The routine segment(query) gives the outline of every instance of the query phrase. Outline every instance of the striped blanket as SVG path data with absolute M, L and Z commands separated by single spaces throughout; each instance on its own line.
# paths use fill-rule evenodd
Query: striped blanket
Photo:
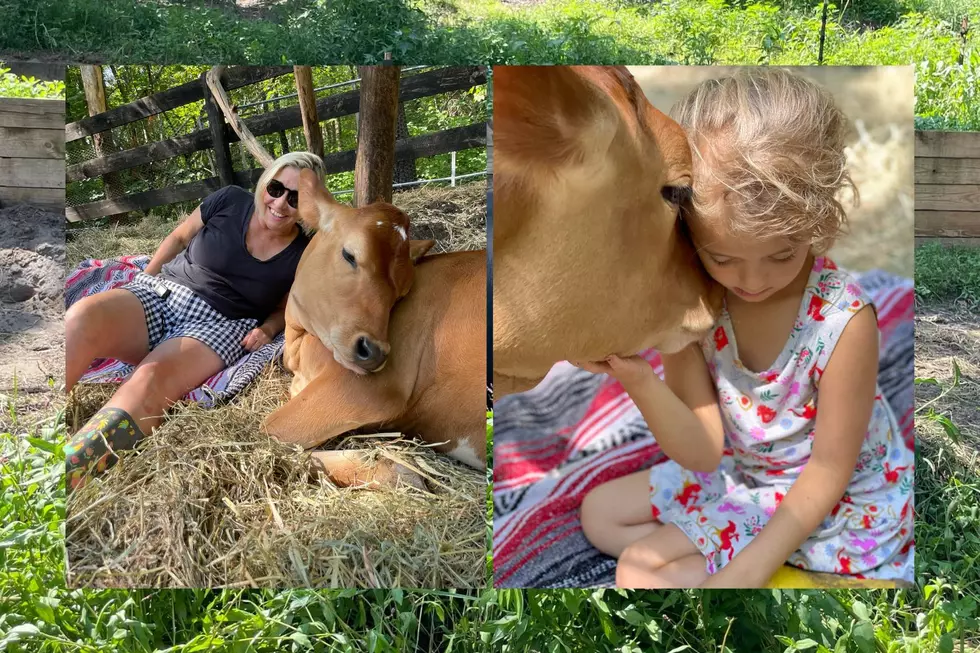
M 494 412 L 494 476 L 493 557 L 496 588 L 560 588 L 613 586 L 616 561 L 593 548 L 583 535 L 577 514 L 583 495 L 601 483 L 649 467 L 665 459 L 638 410 L 615 379 L 581 370 L 562 362 L 533 390 L 497 400 Z M 913 330 L 914 294 L 912 281 L 876 270 L 857 276 L 877 307 L 881 334 L 879 385 L 895 412 L 907 442 L 914 438 Z M 644 357 L 662 374 L 658 353 L 649 350 Z
M 285 335 L 281 333 L 270 343 L 242 357 L 233 365 L 216 374 L 186 395 L 185 399 L 210 407 L 230 399 L 243 389 L 259 375 L 266 365 L 282 354 Z M 89 259 L 84 261 L 68 276 L 65 286 L 65 297 L 66 309 L 82 298 L 126 284 L 148 265 L 150 256 L 138 255 L 106 260 Z M 114 359 L 96 359 L 81 378 L 79 383 L 120 383 L 130 376 L 135 367 Z

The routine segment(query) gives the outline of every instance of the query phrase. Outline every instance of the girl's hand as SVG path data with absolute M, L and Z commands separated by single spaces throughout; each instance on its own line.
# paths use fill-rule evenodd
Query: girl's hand
M 754 589 L 765 588 L 768 578 L 760 578 L 758 574 L 748 573 L 741 573 L 745 570 L 740 570 L 737 565 L 733 567 L 733 562 L 728 562 L 730 563 L 706 579 L 698 588 L 703 589 Z
M 267 333 L 263 329 L 256 327 L 247 334 L 245 338 L 241 341 L 241 345 L 249 352 L 253 352 L 266 344 L 270 344 L 271 340 Z
M 624 358 L 612 355 L 601 361 L 583 362 L 569 361 L 575 366 L 595 374 L 606 374 L 616 379 L 625 387 L 632 386 L 648 378 L 653 374 L 652 368 L 648 362 L 640 356 L 631 356 Z

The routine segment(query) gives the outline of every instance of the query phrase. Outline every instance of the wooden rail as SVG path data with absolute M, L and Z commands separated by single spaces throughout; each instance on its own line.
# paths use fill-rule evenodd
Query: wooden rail
M 980 245 L 980 132 L 956 132 L 922 131 L 916 133 L 915 166 L 915 235 L 917 244 L 930 240 L 938 240 L 946 244 Z
M 22 202 L 59 213 L 64 210 L 65 196 L 64 158 L 65 154 L 64 125 L 65 101 L 52 100 L 0 98 L 0 205 Z
M 135 210 L 144 210 L 168 204 L 202 198 L 224 186 L 218 176 L 208 179 L 130 195 L 123 197 L 93 202 L 66 209 L 66 216 L 71 223 Z M 396 142 L 395 147 L 395 160 L 406 158 L 419 158 L 486 145 L 486 123 L 476 123 L 471 125 L 436 132 Z M 327 154 L 324 159 L 327 174 L 349 171 L 355 168 L 356 150 Z M 244 173 L 240 172 L 234 173 L 234 183 L 248 189 L 255 185 L 262 171 L 260 167 Z

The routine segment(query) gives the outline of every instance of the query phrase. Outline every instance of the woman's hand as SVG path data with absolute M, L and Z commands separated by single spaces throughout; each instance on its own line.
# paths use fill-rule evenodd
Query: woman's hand
M 606 374 L 615 378 L 625 387 L 635 386 L 653 374 L 652 368 L 648 362 L 640 356 L 631 356 L 623 358 L 616 355 L 612 355 L 601 361 L 583 362 L 569 361 L 575 366 L 595 374 Z
M 256 327 L 249 332 L 241 342 L 241 344 L 247 351 L 252 352 L 271 342 L 271 338 L 262 328 Z

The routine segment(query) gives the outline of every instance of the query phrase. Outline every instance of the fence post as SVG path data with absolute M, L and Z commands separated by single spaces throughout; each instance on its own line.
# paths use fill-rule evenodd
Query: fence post
M 451 151 L 451 173 L 450 175 L 451 187 L 455 187 L 456 183 L 456 151 Z
M 360 120 L 355 169 L 355 186 L 354 205 L 360 207 L 379 200 L 391 203 L 394 163 L 395 138 L 397 118 L 400 80 L 400 68 L 396 66 L 359 66 L 361 79 L 360 102 L 359 106 Z
M 324 145 L 321 127 L 317 116 L 316 101 L 313 83 L 311 66 L 294 66 L 294 77 L 301 114 L 304 132 L 308 151 L 322 158 L 324 154 Z
M 105 89 L 103 73 L 101 65 L 81 65 L 80 69 L 83 87 L 89 116 L 93 116 L 107 111 L 107 105 L 105 97 Z M 106 131 L 92 135 L 94 149 L 97 157 L 103 157 L 115 150 L 111 130 Z M 125 191 L 117 173 L 107 173 L 102 176 L 106 200 L 112 198 L 124 195 Z
M 234 181 L 234 173 L 227 136 L 227 130 L 223 114 L 215 101 L 207 84 L 206 73 L 201 73 L 200 80 L 204 90 L 204 102 L 207 113 L 218 177 L 222 186 L 232 185 Z
M 824 0 L 823 5 L 822 21 L 821 25 L 818 58 L 818 65 L 822 65 L 823 61 L 824 44 L 825 38 L 827 17 L 828 13 L 828 0 Z

